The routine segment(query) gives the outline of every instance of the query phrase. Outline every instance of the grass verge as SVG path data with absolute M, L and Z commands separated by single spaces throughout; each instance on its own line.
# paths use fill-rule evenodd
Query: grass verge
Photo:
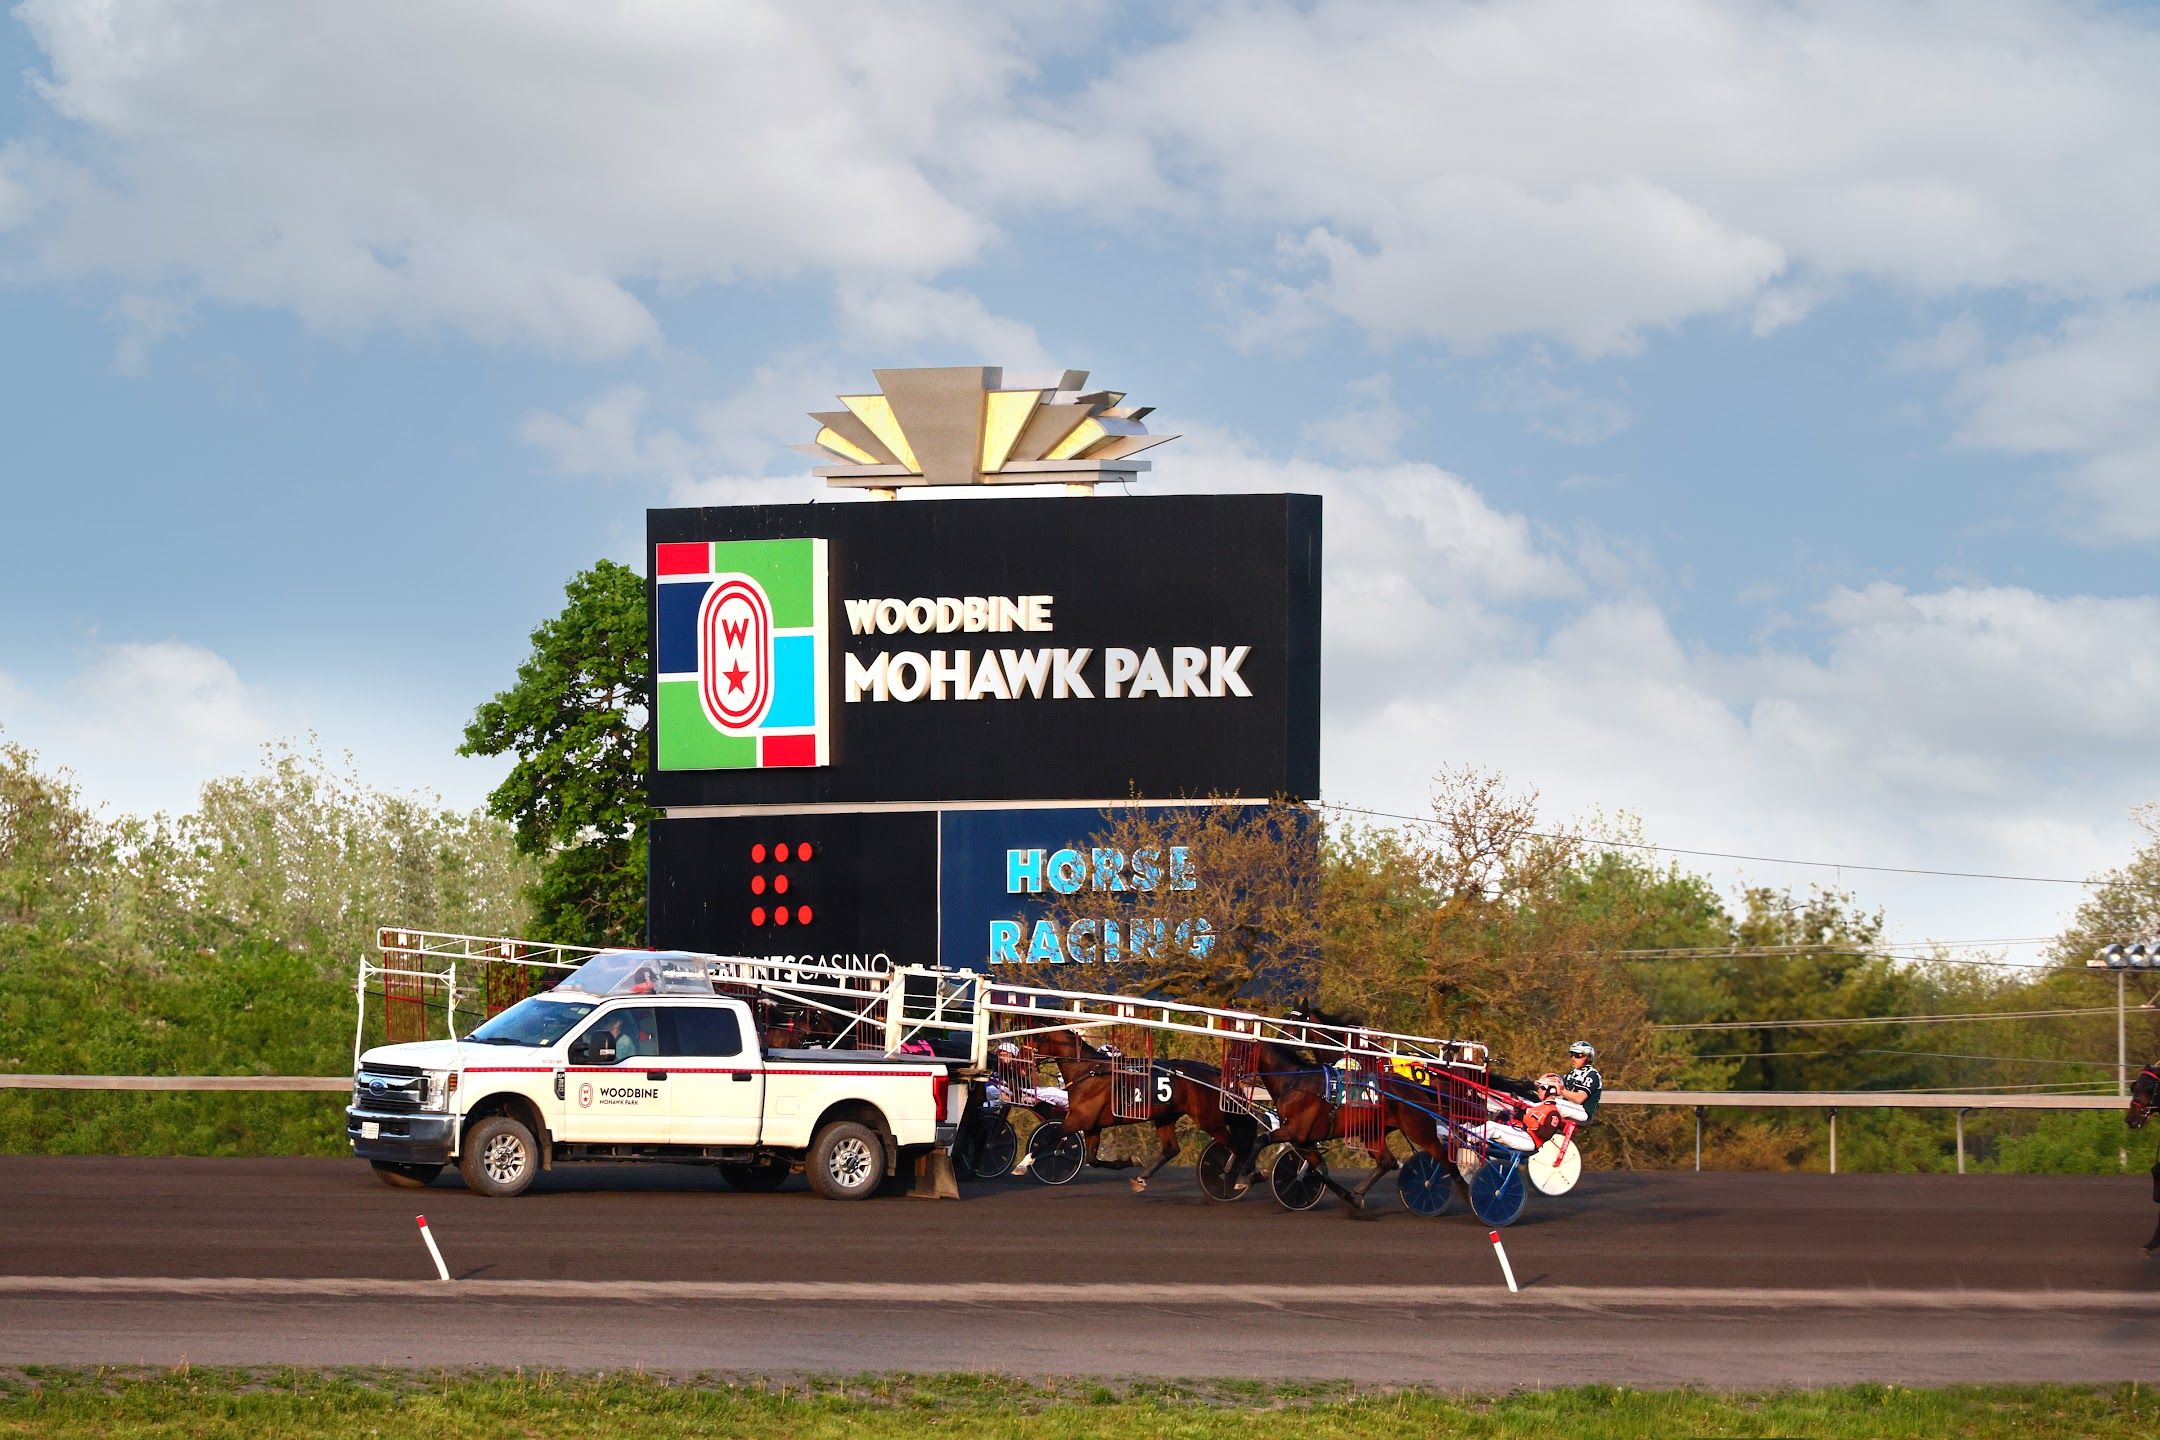
M 1923 1390 L 1874 1385 L 1758 1394 L 1590 1387 L 1482 1396 L 1427 1391 L 1215 1382 L 1022 1381 L 976 1375 L 793 1381 L 717 1376 L 683 1380 L 548 1372 L 256 1371 L 185 1369 L 163 1372 L 36 1368 L 0 1373 L 0 1435 L 176 1440 L 230 1436 L 577 1437 L 755 1436 L 760 1440 L 879 1440 L 885 1436 L 1051 1437 L 1325 1437 L 1329 1440 L 1402 1440 L 1403 1436 L 1552 1437 L 1780 1436 L 1785 1437 L 2071 1437 L 2152 1434 L 2160 1424 L 2160 1404 L 2142 1387 L 2013 1386 Z

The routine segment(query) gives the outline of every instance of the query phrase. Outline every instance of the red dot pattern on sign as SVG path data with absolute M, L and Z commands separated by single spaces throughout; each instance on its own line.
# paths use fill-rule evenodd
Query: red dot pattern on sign
M 769 913 L 763 905 L 756 905 L 750 910 L 750 922 L 753 927 L 761 927 L 768 923 L 783 927 L 791 922 L 806 925 L 812 922 L 813 912 L 809 905 L 799 905 L 791 914 L 786 906 L 777 906 Z M 815 852 L 811 843 L 803 842 L 792 845 L 782 841 L 770 847 L 770 857 L 775 864 L 787 864 L 792 856 L 797 862 L 810 862 Z M 784 873 L 770 877 L 770 889 L 774 895 L 786 895 L 792 882 Z M 761 873 L 750 877 L 749 889 L 753 896 L 764 896 L 768 888 L 768 878 Z M 768 846 L 757 842 L 750 847 L 750 860 L 755 865 L 763 865 L 767 860 Z

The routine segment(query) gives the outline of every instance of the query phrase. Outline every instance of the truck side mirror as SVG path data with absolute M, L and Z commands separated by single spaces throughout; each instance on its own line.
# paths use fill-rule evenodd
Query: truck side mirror
M 573 1064 L 595 1064 L 611 1065 L 616 1062 L 615 1037 L 611 1035 L 591 1036 L 582 1037 L 572 1044 L 569 1058 Z

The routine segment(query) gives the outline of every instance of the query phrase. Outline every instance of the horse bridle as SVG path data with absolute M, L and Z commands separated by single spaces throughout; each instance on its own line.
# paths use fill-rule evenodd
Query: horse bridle
M 2135 1081 L 2132 1085 L 2126 1122 L 2132 1129 L 2141 1129 L 2160 1102 L 2160 1061 L 2143 1067 L 2138 1078 L 2152 1081 L 2152 1087 L 2140 1095 Z

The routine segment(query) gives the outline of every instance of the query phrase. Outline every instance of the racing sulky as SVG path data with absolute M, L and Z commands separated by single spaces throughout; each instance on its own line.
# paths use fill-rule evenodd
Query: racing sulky
M 1202 1061 L 1154 1058 L 1148 1062 L 1146 1118 L 1126 1120 L 1116 1114 L 1114 1056 L 1068 1029 L 1045 1032 L 1037 1037 L 1038 1048 L 1055 1063 L 1069 1096 L 1064 1128 L 1084 1137 L 1086 1164 L 1106 1168 L 1129 1168 L 1134 1162 L 1101 1160 L 1097 1152 L 1102 1132 L 1121 1124 L 1142 1123 L 1154 1128 L 1160 1150 L 1154 1162 L 1130 1182 L 1135 1193 L 1144 1193 L 1151 1178 L 1179 1153 L 1176 1125 L 1181 1116 L 1191 1120 L 1195 1127 L 1229 1147 L 1236 1158 L 1236 1171 L 1249 1184 L 1259 1127 L 1246 1115 L 1224 1111 L 1220 1071 Z
M 2127 1126 L 2134 1130 L 2143 1129 L 2156 1107 L 2160 1107 L 2160 1059 L 2146 1065 L 2131 1085 L 2127 1112 L 2125 1117 Z M 2160 1223 L 2156 1223 L 2155 1232 L 2140 1250 L 2148 1258 L 2160 1254 Z M 2160 1204 L 2160 1160 L 2152 1168 L 2155 1204 Z
M 1343 1124 L 1347 1081 L 1331 1078 L 1331 1068 L 1303 1049 L 1264 1038 L 1256 1046 L 1261 1078 L 1278 1111 L 1279 1128 L 1259 1140 L 1259 1148 L 1281 1141 L 1304 1159 L 1309 1174 L 1351 1206 L 1348 1215 L 1364 1217 L 1368 1191 L 1399 1165 L 1386 1140 L 1389 1132 L 1399 1132 L 1416 1149 L 1448 1168 L 1448 1148 L 1430 1090 L 1390 1071 L 1378 1071 L 1368 1078 L 1378 1102 L 1377 1124 L 1361 1127 Z M 1376 1161 L 1374 1170 L 1354 1190 L 1329 1177 L 1318 1147 L 1327 1139 L 1343 1139 L 1361 1145 Z M 1287 1019 L 1345 1028 L 1353 1023 L 1304 1004 L 1285 1013 Z

